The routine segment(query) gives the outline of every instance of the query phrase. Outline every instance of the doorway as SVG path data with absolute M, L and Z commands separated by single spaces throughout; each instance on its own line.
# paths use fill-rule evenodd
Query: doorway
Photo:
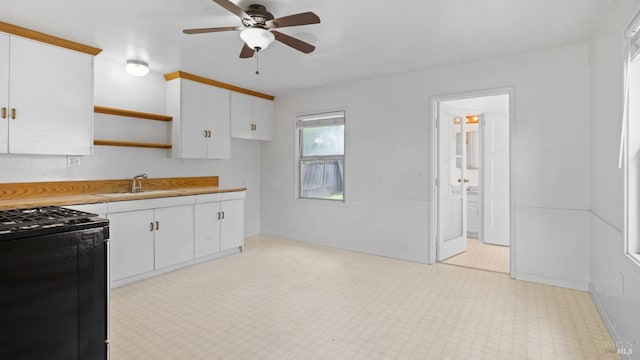
M 494 90 L 445 96 L 432 99 L 434 124 L 433 133 L 433 152 L 434 156 L 432 170 L 434 175 L 431 225 L 433 238 L 431 246 L 430 260 L 455 265 L 514 274 L 514 254 L 515 243 L 513 235 L 511 155 L 512 151 L 513 117 L 513 89 Z

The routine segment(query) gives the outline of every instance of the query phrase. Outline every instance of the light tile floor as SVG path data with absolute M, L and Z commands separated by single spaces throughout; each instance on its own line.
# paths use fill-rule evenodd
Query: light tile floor
M 194 266 L 112 290 L 112 359 L 278 359 L 527 359 L 618 359 L 617 355 L 608 351 L 611 339 L 589 295 L 584 292 L 512 280 L 508 275 L 440 264 L 426 265 L 259 236 L 247 240 L 245 252 Z
M 443 263 L 448 264 L 505 273 L 509 273 L 509 247 L 496 245 L 486 244 L 480 240 L 475 238 L 467 238 L 467 250 L 460 254 L 445 260 Z

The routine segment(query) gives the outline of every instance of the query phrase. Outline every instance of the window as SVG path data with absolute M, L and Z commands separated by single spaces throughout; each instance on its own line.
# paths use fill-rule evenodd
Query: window
M 299 143 L 298 154 L 298 182 L 299 192 L 298 197 L 302 199 L 317 199 L 339 201 L 345 201 L 344 192 L 345 126 L 345 111 L 299 116 L 297 120 L 297 126 Z
M 625 102 L 623 112 L 623 131 L 622 136 L 624 147 L 624 152 L 621 151 L 621 162 L 625 168 L 625 195 L 626 199 L 625 220 L 625 250 L 627 255 L 640 265 L 640 30 L 640 19 L 637 15 L 627 33 L 628 47 L 628 56 L 625 68 Z

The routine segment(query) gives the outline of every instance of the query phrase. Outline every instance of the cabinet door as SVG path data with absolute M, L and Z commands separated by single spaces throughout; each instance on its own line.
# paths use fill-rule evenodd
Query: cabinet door
M 9 35 L 0 34 L 0 110 L 4 111 L 5 117 L 0 116 L 0 153 L 8 153 L 8 126 L 9 118 L 8 114 L 9 106 L 9 98 L 8 94 L 9 88 Z
M 244 246 L 244 200 L 229 200 L 221 202 L 221 209 L 223 216 L 221 227 L 221 251 Z
M 135 275 L 151 271 L 154 269 L 154 233 L 151 227 L 153 220 L 153 210 L 136 211 L 108 214 L 108 218 L 110 222 L 110 267 L 111 281 L 115 281 Z
M 467 210 L 467 232 L 476 234 L 479 230 L 479 207 L 476 205 L 468 205 Z
M 207 118 L 209 109 L 207 95 L 209 86 L 204 84 L 187 80 L 181 80 L 180 105 L 181 116 L 180 123 L 180 134 L 181 138 L 180 147 L 180 158 L 198 158 L 202 159 L 207 157 L 207 146 L 208 140 L 207 136 L 208 120 Z
M 93 56 L 30 40 L 10 36 L 10 85 L 9 90 L 11 111 L 15 111 L 15 118 L 9 121 L 9 153 L 35 154 L 90 155 L 92 143 L 93 103 Z
M 187 261 L 193 259 L 194 253 L 194 233 L 193 229 L 194 225 L 193 209 L 192 205 L 182 206 L 154 209 L 155 241 L 155 268 L 158 269 L 167 266 Z
M 212 203 L 195 204 L 195 257 L 200 257 L 220 252 L 221 240 L 220 235 L 221 237 L 220 202 L 214 202 Z
M 253 139 L 271 141 L 273 136 L 273 101 L 257 97 L 253 99 L 253 117 L 255 126 L 255 130 L 253 132 Z
M 208 125 L 207 129 L 210 135 L 207 139 L 207 158 L 212 159 L 229 159 L 231 147 L 230 138 L 230 91 L 211 86 L 207 86 Z
M 252 96 L 235 92 L 231 92 L 231 136 L 236 138 L 253 139 L 253 134 L 252 126 L 253 122 L 253 107 Z

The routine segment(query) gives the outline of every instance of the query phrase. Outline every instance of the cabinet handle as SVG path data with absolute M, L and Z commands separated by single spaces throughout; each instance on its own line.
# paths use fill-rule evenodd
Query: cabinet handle
M 225 217 L 225 214 L 223 210 L 222 215 L 222 219 L 226 218 Z
M 154 225 L 152 221 L 150 224 L 150 231 L 153 231 L 154 229 Z
M 156 230 L 159 230 L 159 221 L 157 221 L 155 222 L 156 228 Z
M 212 135 L 212 134 L 213 133 L 209 130 L 208 132 L 209 136 L 210 139 Z
M 11 118 L 15 120 L 16 118 L 16 110 L 17 109 L 13 108 L 11 110 Z
M 207 135 L 207 130 L 204 130 L 204 136 L 206 139 Z
M 465 184 L 466 183 L 469 183 L 469 179 L 464 179 Z
M 221 218 L 221 212 L 219 212 L 217 213 L 218 217 L 218 220 L 222 219 Z
M 7 117 L 7 109 L 6 107 L 2 107 L 1 114 L 1 118 L 4 119 Z

